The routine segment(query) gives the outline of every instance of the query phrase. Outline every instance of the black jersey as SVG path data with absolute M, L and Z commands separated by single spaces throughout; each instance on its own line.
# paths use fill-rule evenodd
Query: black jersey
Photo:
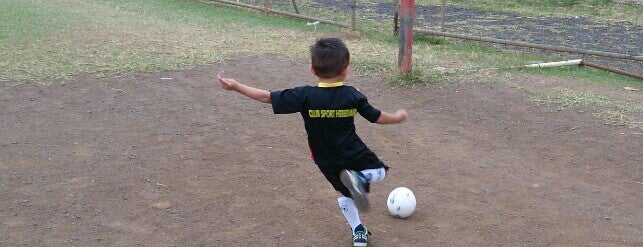
M 354 122 L 354 116 L 358 113 L 370 122 L 376 122 L 382 112 L 370 105 L 365 96 L 353 87 L 344 85 L 340 82 L 335 83 L 321 83 L 317 86 L 304 86 L 270 92 L 271 103 L 275 114 L 283 114 L 300 112 L 304 120 L 308 137 L 308 141 L 315 163 L 319 165 L 345 165 L 354 160 L 360 159 L 364 154 L 372 153 L 356 133 Z

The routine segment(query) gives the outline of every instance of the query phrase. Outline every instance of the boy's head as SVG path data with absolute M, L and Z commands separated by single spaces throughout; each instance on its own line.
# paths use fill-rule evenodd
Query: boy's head
M 349 65 L 350 57 L 348 49 L 343 42 L 343 41 L 337 38 L 320 38 L 311 48 L 311 67 L 315 75 L 324 79 L 328 79 L 340 76 Z

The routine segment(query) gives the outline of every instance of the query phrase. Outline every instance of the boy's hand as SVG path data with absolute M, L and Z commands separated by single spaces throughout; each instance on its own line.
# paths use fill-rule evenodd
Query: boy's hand
M 393 114 L 392 114 L 382 111 L 380 116 L 376 122 L 376 123 L 381 124 L 396 124 L 405 121 L 408 115 L 406 111 L 403 109 L 399 110 L 398 110 Z
M 249 86 L 240 83 L 233 79 L 224 78 L 217 74 L 216 78 L 221 87 L 227 90 L 233 90 L 243 95 L 263 103 L 271 103 L 270 95 L 269 91 Z
M 218 73 L 216 77 L 216 78 L 221 87 L 225 89 L 226 90 L 235 90 L 235 89 L 239 83 L 236 80 L 232 79 L 222 78 Z
M 406 111 L 403 109 L 396 111 L 396 113 L 395 113 L 398 119 L 400 119 L 399 123 L 400 122 L 401 122 L 405 121 L 408 115 Z

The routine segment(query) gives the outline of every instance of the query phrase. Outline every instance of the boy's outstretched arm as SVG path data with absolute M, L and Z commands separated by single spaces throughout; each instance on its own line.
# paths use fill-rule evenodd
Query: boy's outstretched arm
M 401 109 L 392 114 L 382 111 L 380 116 L 375 123 L 380 124 L 394 124 L 404 122 L 407 117 L 407 112 L 403 109 Z
M 270 92 L 266 90 L 252 87 L 240 83 L 233 79 L 223 78 L 217 74 L 216 78 L 221 87 L 227 90 L 232 90 L 237 92 L 250 98 L 254 99 L 263 103 L 271 103 L 270 96 Z

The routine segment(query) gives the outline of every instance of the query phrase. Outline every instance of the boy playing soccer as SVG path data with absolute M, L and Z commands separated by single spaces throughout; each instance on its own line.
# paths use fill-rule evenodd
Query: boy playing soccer
M 338 193 L 338 202 L 342 212 L 352 229 L 354 246 L 367 246 L 369 232 L 361 223 L 359 211 L 368 212 L 369 206 L 367 195 L 370 183 L 382 182 L 388 168 L 365 144 L 355 132 L 354 116 L 358 113 L 370 122 L 380 124 L 391 124 L 403 122 L 407 116 L 406 110 L 399 110 L 392 114 L 378 110 L 369 104 L 366 97 L 354 88 L 343 83 L 347 76 L 350 58 L 349 50 L 339 38 L 321 38 L 311 48 L 311 71 L 319 80 L 318 86 L 303 86 L 271 92 L 242 84 L 233 79 L 223 78 L 217 74 L 218 83 L 226 90 L 232 90 L 258 101 L 271 104 L 275 114 L 300 113 L 303 117 L 313 160 L 327 179 Z

